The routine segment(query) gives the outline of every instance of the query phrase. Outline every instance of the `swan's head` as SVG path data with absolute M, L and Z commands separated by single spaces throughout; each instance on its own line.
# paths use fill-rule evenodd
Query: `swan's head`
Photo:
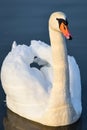
M 66 16 L 63 12 L 57 12 L 53 13 L 50 17 L 49 22 L 49 27 L 54 30 L 57 31 L 61 32 L 67 39 L 71 40 L 72 38 L 72 37 L 69 31 L 68 26 L 68 22 Z

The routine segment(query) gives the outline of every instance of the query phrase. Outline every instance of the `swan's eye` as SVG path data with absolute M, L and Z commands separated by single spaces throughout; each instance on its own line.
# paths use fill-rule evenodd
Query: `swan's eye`
M 58 22 L 60 28 L 61 24 L 64 24 L 64 30 L 66 30 L 66 27 L 68 24 L 67 20 L 62 19 L 60 18 L 61 19 L 56 18 L 56 19 Z

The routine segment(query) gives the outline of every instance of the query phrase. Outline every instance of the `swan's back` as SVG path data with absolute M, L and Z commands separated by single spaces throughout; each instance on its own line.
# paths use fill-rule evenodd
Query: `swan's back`
M 28 104 L 27 100 L 28 102 L 29 100 L 29 104 L 34 105 L 34 104 L 38 105 L 43 102 L 46 103 L 47 103 L 47 99 L 49 95 L 48 94 L 48 88 L 50 84 L 47 81 L 45 76 L 41 71 L 34 67 L 31 67 L 30 65 L 34 60 L 34 56 L 35 58 L 34 51 L 33 53 L 31 47 L 24 45 L 19 45 L 17 46 L 13 47 L 11 51 L 7 56 L 4 61 L 3 63 L 1 76 L 2 80 L 2 84 L 7 95 L 8 96 L 12 99 L 21 104 Z M 9 90 L 8 88 L 9 85 Z

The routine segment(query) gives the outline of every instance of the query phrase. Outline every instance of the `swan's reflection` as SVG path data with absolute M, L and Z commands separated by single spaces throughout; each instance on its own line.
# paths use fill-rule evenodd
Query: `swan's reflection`
M 4 118 L 4 126 L 5 130 L 81 130 L 82 125 L 81 124 L 81 119 L 76 123 L 72 125 L 61 127 L 48 127 L 32 121 L 26 119 L 21 117 L 18 115 L 14 113 L 8 109 L 7 110 L 7 117 Z

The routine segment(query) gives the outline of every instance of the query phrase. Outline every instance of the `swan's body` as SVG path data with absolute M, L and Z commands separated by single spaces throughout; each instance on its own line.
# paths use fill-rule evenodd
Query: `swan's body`
M 1 73 L 2 84 L 6 94 L 6 100 L 8 108 L 12 110 L 14 112 L 28 119 L 41 123 L 45 125 L 54 126 L 58 126 L 65 125 L 73 123 L 80 117 L 82 109 L 81 104 L 81 90 L 80 75 L 78 66 L 76 63 L 74 58 L 67 55 L 66 47 L 64 39 L 61 32 L 59 30 L 58 22 L 56 21 L 56 17 L 65 20 L 66 18 L 64 14 L 60 12 L 56 13 L 55 13 L 50 17 L 49 24 L 49 29 L 50 35 L 51 47 L 40 41 L 32 41 L 30 46 L 22 45 L 18 45 L 17 47 L 14 43 L 11 51 L 7 56 L 3 63 Z M 32 62 L 36 62 L 40 65 L 42 65 L 42 67 L 39 71 L 37 68 L 29 66 Z M 67 39 L 71 36 L 67 35 Z

